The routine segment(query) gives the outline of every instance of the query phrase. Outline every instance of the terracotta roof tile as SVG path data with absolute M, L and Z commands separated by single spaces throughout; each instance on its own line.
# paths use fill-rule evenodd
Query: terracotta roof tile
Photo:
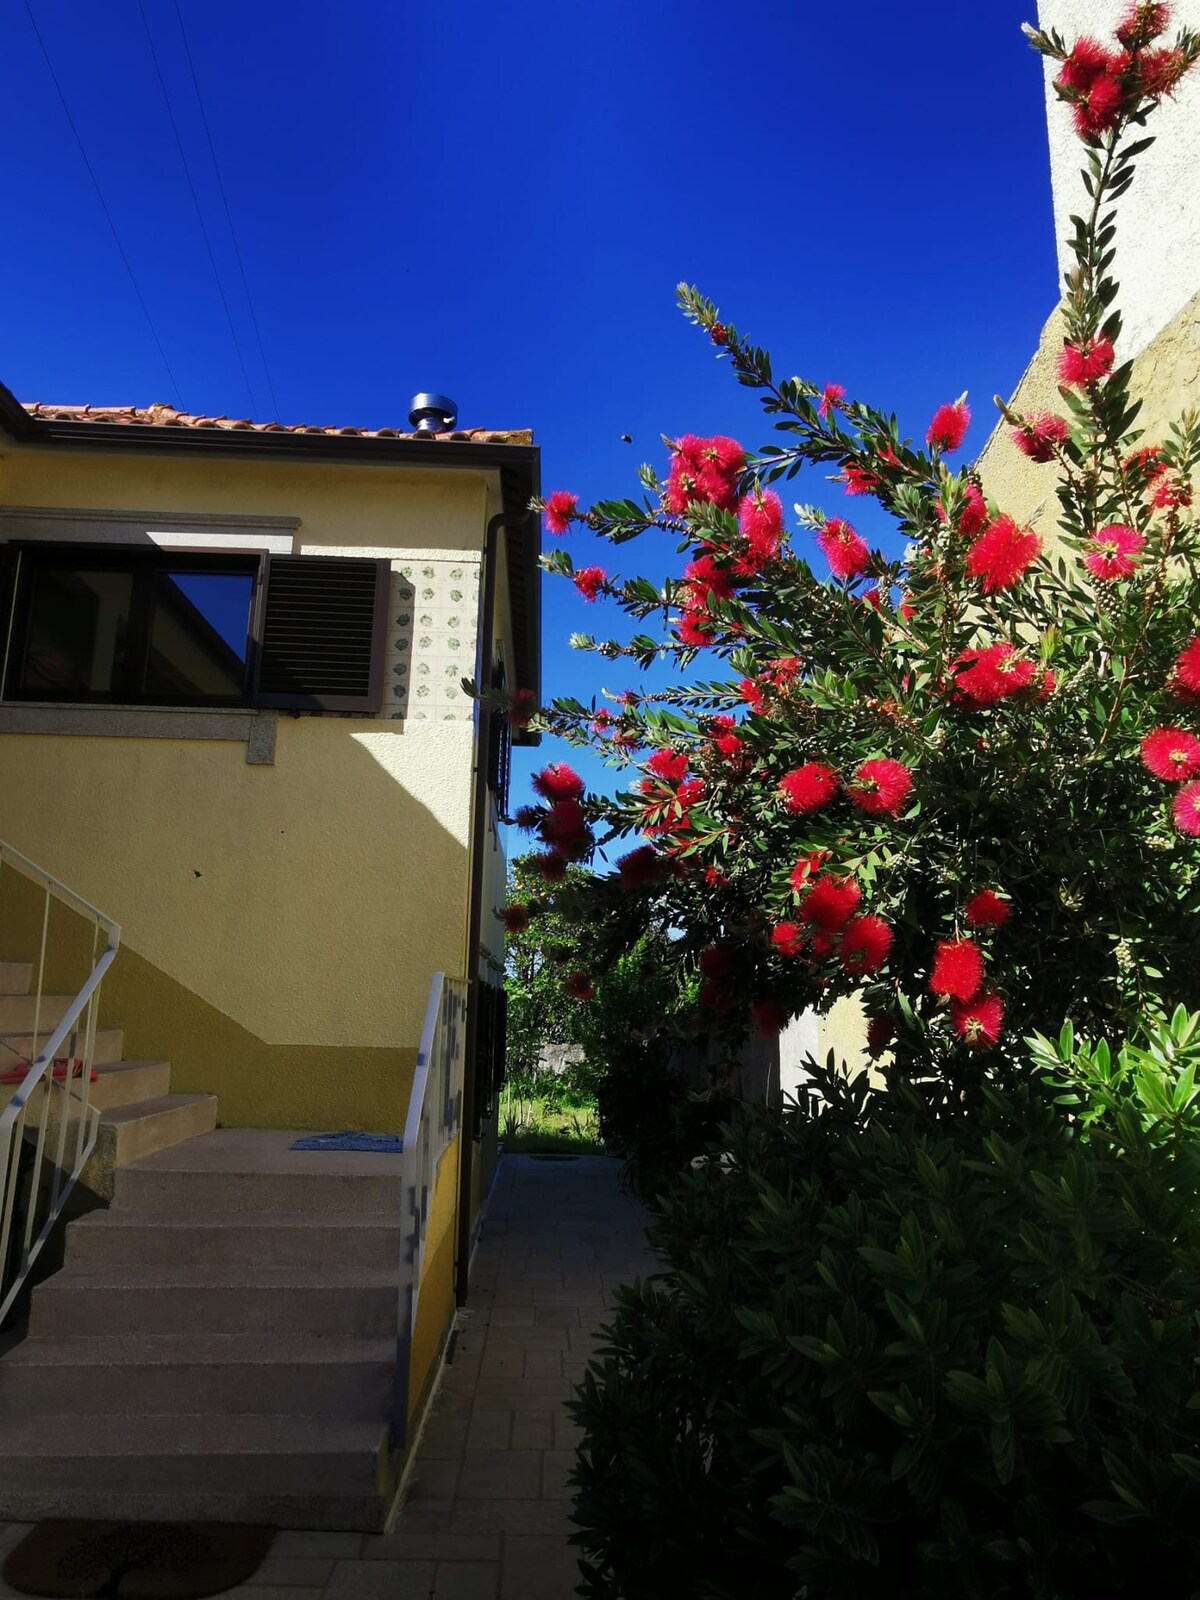
M 106 424 L 121 424 L 140 427 L 210 429 L 389 439 L 413 439 L 490 444 L 530 445 L 533 441 L 530 430 L 499 431 L 475 429 L 430 433 L 415 433 L 389 428 L 374 429 L 265 422 L 190 414 L 159 403 L 148 407 L 106 407 L 22 403 L 30 416 L 38 420 Z

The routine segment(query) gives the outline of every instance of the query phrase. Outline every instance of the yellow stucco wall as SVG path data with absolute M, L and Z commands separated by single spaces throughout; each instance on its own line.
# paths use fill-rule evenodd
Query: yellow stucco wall
M 461 1136 L 455 1136 L 440 1159 L 430 1200 L 420 1293 L 411 1349 L 409 1390 L 410 1416 L 415 1415 L 430 1379 L 455 1311 L 454 1267 L 458 1194 L 458 1179 Z
M 0 784 L 0 835 L 122 923 L 124 949 L 105 990 L 105 1018 L 126 1028 L 126 1056 L 172 1059 L 174 1089 L 216 1092 L 224 1125 L 391 1128 L 401 1126 L 429 983 L 434 971 L 466 972 L 473 722 L 380 719 L 280 716 L 274 765 L 250 765 L 242 743 L 14 734 L 0 736 L 0 762 L 21 781 Z M 415 549 L 464 553 L 467 564 L 478 563 L 495 488 L 487 474 L 250 460 L 88 455 L 12 448 L 0 452 L 0 504 L 157 513 L 148 526 L 169 526 L 169 514 L 296 517 L 295 551 L 365 551 L 403 562 Z

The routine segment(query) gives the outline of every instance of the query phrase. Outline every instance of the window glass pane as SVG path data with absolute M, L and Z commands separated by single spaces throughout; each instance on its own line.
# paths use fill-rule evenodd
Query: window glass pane
M 72 699 L 114 694 L 121 688 L 128 644 L 134 575 L 127 572 L 79 569 L 47 568 L 34 573 L 28 640 L 17 696 Z
M 198 698 L 242 698 L 245 685 L 247 645 L 254 580 L 252 573 L 214 574 L 191 572 L 161 571 L 156 574 L 145 691 L 151 696 L 182 700 Z

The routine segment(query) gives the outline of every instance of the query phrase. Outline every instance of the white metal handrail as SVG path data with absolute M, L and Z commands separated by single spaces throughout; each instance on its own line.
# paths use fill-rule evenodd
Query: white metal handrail
M 403 1177 L 402 1186 L 405 1221 L 402 1247 L 397 1352 L 391 1441 L 398 1448 L 404 1445 L 407 1434 L 412 1343 L 420 1297 L 430 1200 L 439 1161 L 460 1125 L 465 1064 L 465 1026 L 468 983 L 438 973 L 432 978 L 405 1123 L 402 1147 Z
M 27 1054 L 0 1037 L 0 1077 L 9 1068 L 25 1068 L 9 1100 L 0 1110 L 0 1324 L 7 1315 L 96 1144 L 100 1113 L 89 1100 L 100 986 L 119 949 L 120 928 L 114 921 L 6 842 L 0 841 L 0 905 L 3 897 L 3 868 L 10 868 L 42 889 L 44 900 L 35 985 L 31 1042 Z M 52 900 L 58 900 L 92 925 L 90 968 L 58 1023 L 42 1043 L 43 992 Z M 61 1081 L 54 1070 L 62 1046 L 67 1046 Z M 13 1035 L 23 1036 L 27 1029 L 13 1028 Z

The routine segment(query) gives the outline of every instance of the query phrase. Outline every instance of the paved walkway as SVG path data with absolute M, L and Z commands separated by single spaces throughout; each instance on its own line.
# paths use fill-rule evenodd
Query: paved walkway
M 578 1577 L 574 1548 L 568 1545 L 570 1496 L 565 1480 L 574 1454 L 574 1432 L 564 1404 L 587 1362 L 597 1324 L 605 1320 L 615 1286 L 655 1267 L 643 1235 L 644 1215 L 634 1199 L 619 1189 L 617 1161 L 599 1156 L 564 1162 L 511 1155 L 503 1159 L 473 1269 L 471 1297 L 454 1353 L 432 1405 L 405 1498 L 390 1535 L 283 1531 L 253 1581 L 227 1593 L 248 1600 L 571 1600 Z M 0 1522 L 0 1562 L 28 1527 Z M 11 1594 L 0 1579 L 0 1600 Z

